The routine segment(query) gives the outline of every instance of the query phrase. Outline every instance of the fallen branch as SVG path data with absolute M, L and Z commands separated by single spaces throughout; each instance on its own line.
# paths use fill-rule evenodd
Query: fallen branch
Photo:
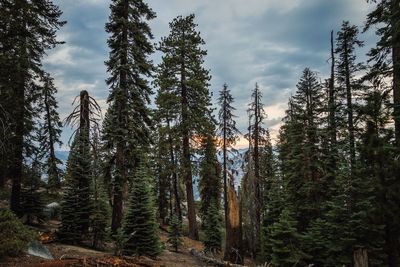
M 204 253 L 200 252 L 193 248 L 193 249 L 190 250 L 190 254 L 204 262 L 208 264 L 211 264 L 218 267 L 245 267 L 245 265 L 234 264 L 229 262 L 227 262 L 210 257 L 206 256 Z

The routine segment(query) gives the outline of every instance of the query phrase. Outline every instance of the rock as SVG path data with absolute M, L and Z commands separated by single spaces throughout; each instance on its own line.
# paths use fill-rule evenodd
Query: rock
M 33 240 L 29 245 L 28 250 L 28 254 L 46 259 L 54 259 L 49 250 L 49 249 L 40 242 L 36 240 Z

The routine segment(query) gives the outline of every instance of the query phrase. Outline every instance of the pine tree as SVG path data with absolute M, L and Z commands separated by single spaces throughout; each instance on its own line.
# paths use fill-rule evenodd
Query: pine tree
M 168 70 L 159 68 L 157 73 L 157 77 L 154 83 L 159 87 L 155 102 L 156 102 L 157 108 L 155 116 L 159 124 L 158 131 L 160 158 L 160 171 L 165 175 L 170 177 L 172 190 L 170 197 L 170 201 L 173 201 L 174 211 L 177 215 L 180 221 L 182 221 L 181 199 L 180 192 L 180 185 L 178 173 L 178 168 L 179 168 L 177 160 L 178 156 L 179 137 L 177 135 L 179 109 L 178 106 L 177 95 L 170 92 L 170 81 L 168 77 Z
M 308 223 L 320 213 L 320 207 L 322 199 L 321 176 L 322 178 L 321 154 L 319 149 L 321 140 L 321 131 L 318 126 L 321 120 L 320 116 L 324 108 L 322 101 L 322 88 L 315 73 L 306 67 L 297 86 L 297 91 L 292 100 L 291 105 L 292 119 L 290 127 L 290 132 L 288 138 L 296 138 L 292 141 L 299 142 L 298 144 L 293 144 L 292 151 L 285 160 L 291 161 L 292 167 L 287 181 L 292 187 L 290 189 L 294 197 L 292 200 L 297 213 L 300 231 L 304 231 L 307 227 Z
M 92 164 L 93 182 L 92 180 L 93 190 L 93 207 L 91 219 L 90 223 L 92 239 L 92 247 L 97 248 L 101 248 L 104 244 L 108 236 L 108 229 L 110 222 L 110 209 L 108 201 L 106 196 L 104 184 L 100 178 L 102 174 L 101 165 L 101 155 L 100 146 L 101 146 L 97 130 L 92 138 L 92 157 L 93 159 Z
M 59 232 L 61 240 L 74 243 L 82 241 L 84 237 L 83 235 L 88 234 L 88 231 L 90 222 L 89 217 L 92 209 L 90 186 L 91 172 L 90 149 L 88 141 L 85 134 L 79 132 L 75 135 L 75 139 L 71 149 L 67 164 L 66 182 L 66 186 L 61 207 L 61 226 Z
M 132 182 L 132 187 L 130 191 L 130 197 L 127 212 L 124 223 L 123 230 L 128 239 L 124 247 L 124 253 L 129 254 L 138 255 L 157 256 L 161 251 L 160 243 L 158 233 L 158 228 L 156 220 L 155 208 L 152 195 L 153 193 L 150 184 L 150 178 L 148 175 L 148 171 L 143 161 L 136 172 Z
M 56 39 L 56 32 L 65 22 L 60 20 L 61 12 L 58 7 L 48 0 L 32 1 L 11 1 L 7 0 L 0 3 L 0 9 L 1 33 L 0 44 L 2 57 L 1 58 L 1 88 L 8 91 L 1 94 L 7 96 L 9 104 L 4 107 L 10 116 L 10 128 L 12 134 L 8 140 L 13 149 L 10 154 L 10 162 L 8 172 L 12 180 L 12 188 L 10 206 L 13 211 L 20 214 L 20 204 L 23 161 L 24 157 L 23 154 L 27 144 L 26 140 L 31 131 L 31 127 L 34 123 L 34 117 L 38 115 L 32 108 L 35 103 L 37 103 L 38 98 L 33 96 L 41 93 L 37 83 L 43 72 L 41 61 L 47 49 L 53 48 L 60 43 Z M 10 20 L 11 17 L 15 19 Z
M 249 105 L 248 114 L 249 112 L 249 132 L 246 137 L 251 145 L 251 150 L 249 150 L 249 155 L 252 159 L 252 165 L 248 166 L 253 169 L 254 178 L 252 182 L 254 183 L 254 192 L 252 201 L 251 201 L 254 206 L 254 215 L 250 219 L 255 231 L 252 235 L 256 238 L 252 248 L 252 252 L 255 256 L 259 252 L 260 246 L 259 234 L 261 230 L 261 212 L 263 204 L 262 193 L 262 184 L 260 170 L 260 164 L 261 158 L 267 147 L 270 143 L 268 130 L 264 128 L 265 119 L 268 117 L 264 110 L 264 106 L 262 103 L 262 94 L 257 83 L 252 93 L 252 101 Z
M 397 146 L 400 146 L 400 73 L 400 21 L 399 0 L 374 0 L 376 1 L 367 0 L 367 2 L 376 3 L 375 8 L 367 15 L 367 19 L 364 30 L 366 31 L 373 27 L 374 27 L 376 34 L 379 38 L 375 47 L 371 49 L 368 55 L 370 57 L 369 61 L 374 63 L 373 67 L 368 75 L 380 79 L 379 76 L 387 77 L 388 76 L 392 78 L 393 82 L 393 115 L 395 122 L 395 137 Z
M 356 63 L 356 59 L 355 48 L 363 46 L 363 42 L 359 41 L 357 36 L 358 34 L 358 28 L 355 26 L 351 26 L 348 21 L 343 21 L 341 29 L 337 34 L 337 46 L 335 51 L 338 55 L 337 64 L 337 79 L 340 92 L 339 97 L 345 99 L 343 102 L 346 119 L 344 121 L 346 129 L 346 132 L 348 136 L 346 141 L 348 149 L 350 169 L 350 177 L 354 177 L 354 171 L 356 160 L 355 141 L 356 143 L 354 116 L 354 96 L 355 92 L 360 86 L 359 82 L 355 77 L 357 73 L 362 67 L 361 63 Z
M 106 62 L 107 70 L 110 74 L 107 83 L 110 88 L 110 94 L 107 100 L 109 104 L 108 115 L 108 121 L 104 126 L 104 138 L 108 149 L 115 152 L 115 171 L 113 187 L 113 202 L 112 229 L 114 233 L 120 227 L 123 215 L 123 208 L 124 196 L 127 192 L 128 184 L 128 174 L 134 166 L 133 157 L 128 157 L 128 152 L 150 143 L 150 133 L 149 128 L 151 124 L 149 110 L 147 106 L 150 102 L 149 96 L 152 92 L 145 77 L 150 77 L 153 70 L 152 62 L 147 58 L 153 51 L 153 47 L 150 41 L 153 37 L 147 21 L 155 18 L 155 14 L 147 4 L 140 0 L 113 0 L 110 6 L 111 12 L 109 21 L 106 25 L 106 31 L 110 34 L 108 44 L 111 51 L 109 60 Z
M 90 139 L 90 123 L 94 119 L 90 117 L 93 111 L 94 100 L 90 98 L 87 91 L 81 91 L 80 96 L 80 103 L 67 118 L 67 123 L 72 124 L 75 122 L 79 122 L 79 127 L 76 132 L 67 163 L 66 186 L 61 207 L 61 219 L 60 238 L 66 242 L 77 242 L 81 241 L 89 234 L 90 218 L 93 211 L 92 198 L 92 180 L 93 176 L 92 159 Z
M 204 243 L 206 253 L 207 252 L 216 253 L 221 251 L 222 236 L 221 225 L 221 218 L 220 218 L 218 206 L 216 201 L 212 201 L 205 217 L 204 226 L 205 239 L 203 243 Z
M 224 201 L 225 220 L 226 236 L 224 260 L 235 259 L 237 255 L 229 255 L 228 251 L 232 251 L 232 247 L 240 247 L 240 244 L 230 244 L 228 240 L 240 240 L 240 238 L 234 237 L 228 238 L 228 235 L 232 235 L 228 214 L 229 214 L 227 196 L 227 188 L 228 170 L 227 166 L 228 160 L 228 153 L 236 152 L 233 147 L 239 139 L 239 135 L 240 133 L 236 126 L 236 123 L 234 119 L 236 116 L 232 113 L 236 110 L 232 105 L 234 99 L 233 98 L 228 88 L 227 84 L 224 84 L 223 88 L 220 92 L 220 95 L 218 99 L 218 104 L 220 105 L 220 109 L 218 115 L 219 119 L 218 128 L 218 135 L 220 138 L 220 145 L 222 152 L 223 158 L 222 167 L 223 165 Z
M 367 20 L 365 26 L 364 31 L 374 28 L 378 39 L 376 46 L 371 49 L 368 55 L 369 61 L 374 63 L 367 76 L 380 86 L 388 90 L 393 90 L 393 98 L 392 106 L 395 129 L 394 141 L 397 155 L 400 148 L 400 49 L 400 21 L 399 0 L 381 0 L 377 1 L 371 1 L 375 6 L 373 10 L 367 15 Z M 385 215 L 385 235 L 386 237 L 385 250 L 388 256 L 387 264 L 391 267 L 398 266 L 400 263 L 399 218 L 398 205 L 393 203 L 398 203 L 399 188 L 400 182 L 399 168 L 400 164 L 397 156 L 396 156 L 391 167 L 395 174 L 389 183 L 385 183 L 386 196 L 382 200 L 388 211 Z
M 44 83 L 42 89 L 42 101 L 41 105 L 44 112 L 42 124 L 40 128 L 39 138 L 40 144 L 41 157 L 46 159 L 46 170 L 48 181 L 48 187 L 52 190 L 60 189 L 62 171 L 59 166 L 62 162 L 55 156 L 55 146 L 62 144 L 60 140 L 61 130 L 62 125 L 57 111 L 58 105 L 54 96 L 58 92 L 54 85 L 53 80 L 48 74 L 44 74 L 43 81 Z
M 189 236 L 194 239 L 198 239 L 198 232 L 193 191 L 191 155 L 191 140 L 196 141 L 195 138 L 207 132 L 207 128 L 210 122 L 211 114 L 210 106 L 211 102 L 210 95 L 208 89 L 208 83 L 210 79 L 209 72 L 202 66 L 206 52 L 201 46 L 205 44 L 196 28 L 194 21 L 195 15 L 190 15 L 186 17 L 179 16 L 170 23 L 170 34 L 161 41 L 159 50 L 164 53 L 162 62 L 159 67 L 159 72 L 163 75 L 162 82 L 168 84 L 165 88 L 166 92 L 176 96 L 173 100 L 171 97 L 171 109 L 179 110 L 179 117 L 177 135 L 180 139 L 181 145 L 181 155 L 180 164 L 182 171 L 182 177 L 185 182 L 188 207 Z
M 42 195 L 38 191 L 41 185 L 41 166 L 40 162 L 36 159 L 31 166 L 24 165 L 23 173 L 24 175 L 22 192 L 21 197 L 22 210 L 21 211 L 26 217 L 26 224 L 31 225 L 35 223 L 35 222 L 39 223 L 45 219 L 43 211 L 44 207 L 44 203 Z
M 324 158 L 322 147 L 325 131 L 321 126 L 324 121 L 323 112 L 327 109 L 323 102 L 323 89 L 318 80 L 316 73 L 307 68 L 303 72 L 297 87 L 297 91 L 294 96 L 289 99 L 289 106 L 284 119 L 284 124 L 281 128 L 278 147 L 279 153 L 279 173 L 282 180 L 281 185 L 285 192 L 282 197 L 285 204 L 293 207 L 293 219 L 296 220 L 297 227 L 297 233 L 301 234 L 305 240 L 303 251 L 312 257 L 309 263 L 313 263 L 314 258 L 318 259 L 319 255 L 313 254 L 323 240 L 319 239 L 313 240 L 312 237 L 316 238 L 314 229 L 312 229 L 314 223 L 318 220 L 325 209 L 330 187 L 327 186 L 324 164 Z M 266 221 L 266 234 L 271 235 L 271 222 Z M 271 214 L 276 222 L 276 212 Z M 312 240 L 310 245 L 305 241 Z M 266 251 L 270 250 L 267 243 Z
M 303 252 L 302 247 L 302 236 L 298 233 L 297 226 L 297 222 L 289 208 L 284 208 L 280 216 L 278 221 L 272 225 L 271 236 L 270 240 L 272 245 L 272 259 L 271 263 L 275 266 L 289 267 L 299 265 L 305 265 L 304 263 L 308 256 L 308 255 Z
M 220 172 L 221 167 L 217 159 L 216 150 L 216 142 L 214 138 L 210 133 L 207 136 L 203 138 L 202 145 L 202 153 L 203 153 L 200 164 L 200 175 L 199 188 L 201 200 L 200 207 L 200 214 L 202 215 L 203 219 L 209 211 L 212 202 L 215 202 L 217 210 L 219 207 L 221 191 Z
M 171 245 L 175 252 L 179 252 L 179 248 L 182 244 L 181 235 L 182 237 L 181 228 L 181 224 L 177 216 L 174 214 L 171 219 L 171 221 L 169 231 L 168 238 L 167 242 Z

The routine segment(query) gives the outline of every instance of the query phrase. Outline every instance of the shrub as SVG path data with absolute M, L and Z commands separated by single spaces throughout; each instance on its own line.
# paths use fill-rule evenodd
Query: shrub
M 34 236 L 32 232 L 28 229 L 22 223 L 10 210 L 6 209 L 0 209 L 0 234 L 1 238 L 0 247 L 0 258 L 7 256 L 18 256 L 21 251 L 25 249 Z

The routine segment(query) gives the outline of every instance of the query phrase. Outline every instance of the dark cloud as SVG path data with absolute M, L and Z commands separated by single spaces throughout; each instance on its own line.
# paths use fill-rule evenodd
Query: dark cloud
M 216 1 L 212 0 L 170 0 L 166 1 L 148 0 L 149 5 L 157 12 L 157 18 L 150 23 L 155 37 L 154 42 L 158 42 L 161 37 L 168 34 L 168 22 L 177 16 L 195 13 L 199 31 L 206 42 L 205 49 L 209 50 L 205 63 L 212 73 L 211 89 L 214 93 L 214 101 L 226 81 L 235 97 L 239 126 L 244 131 L 247 124 L 247 110 L 251 92 L 257 82 L 262 90 L 269 119 L 266 124 L 276 131 L 285 108 L 288 97 L 294 92 L 296 83 L 302 71 L 306 67 L 317 70 L 322 77 L 326 77 L 329 70 L 329 36 L 332 29 L 336 31 L 343 20 L 350 20 L 353 24 L 362 25 L 369 8 L 368 4 L 362 0 L 249 0 L 245 1 L 239 0 Z M 60 39 L 64 39 L 66 43 L 50 53 L 46 64 L 49 70 L 56 78 L 56 83 L 59 88 L 59 98 L 61 113 L 65 115 L 71 110 L 70 104 L 81 89 L 86 89 L 106 107 L 105 99 L 109 93 L 104 81 L 107 76 L 104 62 L 108 57 L 107 38 L 104 28 L 109 12 L 109 1 L 105 0 L 66 1 L 56 0 L 64 12 L 63 18 L 69 22 L 60 32 Z M 374 40 L 373 34 L 369 33 L 361 36 L 367 43 L 367 47 L 359 52 L 361 59 L 365 59 L 365 53 Z M 161 53 L 155 53 L 152 58 L 156 64 L 160 61 Z M 62 138 L 67 141 L 69 131 Z

